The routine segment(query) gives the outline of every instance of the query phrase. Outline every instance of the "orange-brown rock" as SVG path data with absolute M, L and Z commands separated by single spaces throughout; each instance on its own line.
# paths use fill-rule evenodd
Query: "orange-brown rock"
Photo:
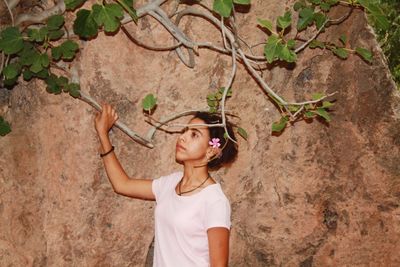
M 301 100 L 309 98 L 313 92 L 337 93 L 332 122 L 327 124 L 315 119 L 312 123 L 301 121 L 294 124 L 278 136 L 271 134 L 271 124 L 280 118 L 279 112 L 241 64 L 233 86 L 233 96 L 227 101 L 227 109 L 241 116 L 240 124 L 249 134 L 248 142 L 239 138 L 240 152 L 237 161 L 231 167 L 212 173 L 220 182 L 232 204 L 232 224 L 229 266 L 400 266 L 400 99 L 373 34 L 361 10 L 354 10 L 349 19 L 339 26 L 330 28 L 321 36 L 327 40 L 337 40 L 342 33 L 349 35 L 349 45 L 369 47 L 375 52 L 374 61 L 370 66 L 353 54 L 346 60 L 339 59 L 327 51 L 307 49 L 301 53 L 294 69 L 279 65 L 264 71 L 264 79 L 286 99 Z M 0 89 L 0 112 L 12 125 L 12 133 L 0 139 L 0 266 L 143 266 L 151 262 L 149 251 L 153 238 L 153 217 L 154 203 L 115 195 L 108 180 L 98 153 L 99 144 L 93 125 L 95 111 L 88 104 L 65 95 L 49 95 L 42 82 L 21 82 L 12 90 Z M 102 33 L 95 39 L 84 43 L 74 65 L 78 67 L 82 89 L 100 102 L 108 102 L 115 106 L 122 120 L 139 133 L 145 134 L 149 128 L 141 109 L 141 99 L 148 93 L 154 93 L 159 99 L 155 117 L 206 106 L 205 95 L 225 85 L 230 71 L 230 57 L 200 48 L 194 69 L 189 69 L 181 63 L 174 52 L 149 51 L 131 42 L 121 30 L 115 36 L 106 36 Z M 174 160 L 174 143 L 177 135 L 157 132 L 154 149 L 148 149 L 134 142 L 116 128 L 110 133 L 118 157 L 130 176 L 152 179 L 182 168 Z M 256 18 L 277 18 L 294 1 L 254 0 L 248 13 L 238 13 L 239 34 L 250 44 L 264 41 L 267 35 L 258 28 Z M 145 17 L 136 25 L 128 25 L 127 30 L 147 43 L 172 44 L 170 35 L 151 18 Z M 187 34 L 197 40 L 210 40 L 221 44 L 218 30 L 200 18 L 183 18 L 181 25 Z M 336 8 L 331 15 L 336 18 L 345 12 L 344 8 Z M 258 47 L 255 52 L 262 54 L 262 48 Z

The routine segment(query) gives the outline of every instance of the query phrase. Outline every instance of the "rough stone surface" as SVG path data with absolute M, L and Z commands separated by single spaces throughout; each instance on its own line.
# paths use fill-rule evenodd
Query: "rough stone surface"
M 279 119 L 279 113 L 247 71 L 240 65 L 233 88 L 233 96 L 228 101 L 228 109 L 242 116 L 241 124 L 249 133 L 248 142 L 239 139 L 240 155 L 234 164 L 213 174 L 221 183 L 232 205 L 232 220 L 230 266 L 400 266 L 400 115 L 399 98 L 374 38 L 361 12 L 355 9 L 349 20 L 321 35 L 328 40 L 336 40 L 343 33 L 348 34 L 350 46 L 361 45 L 374 48 L 375 62 L 370 66 L 354 55 L 343 61 L 322 50 L 304 50 L 295 68 L 280 66 L 264 71 L 265 80 L 287 99 L 302 100 L 317 91 L 329 93 L 337 91 L 333 119 L 329 125 L 320 121 L 294 123 L 279 136 L 270 134 L 271 123 Z M 98 142 L 93 125 L 95 111 L 85 103 L 65 95 L 48 95 L 42 82 L 22 82 L 12 90 L 0 90 L 0 112 L 12 125 L 12 133 L 0 139 L 0 266 L 144 266 L 153 238 L 153 203 L 119 196 L 114 193 L 98 156 Z M 142 98 L 149 92 L 156 94 L 159 100 L 156 117 L 189 109 L 204 107 L 206 94 L 226 84 L 230 69 L 230 58 L 207 50 L 200 50 L 195 69 L 187 69 L 172 52 L 153 52 L 136 45 L 121 31 L 112 37 L 101 34 L 95 39 L 85 43 L 77 59 L 82 89 L 101 102 L 105 101 L 115 105 L 122 121 L 144 135 L 150 127 L 144 120 L 140 104 Z M 182 168 L 174 160 L 174 142 L 177 136 L 158 131 L 155 138 L 156 148 L 148 149 L 136 143 L 117 129 L 110 134 L 120 160 L 129 176 L 152 179 Z M 259 0 L 253 2 L 248 14 L 238 14 L 239 32 L 251 45 L 264 40 L 266 36 L 256 25 L 256 17 L 272 19 L 281 14 L 293 1 Z M 127 30 L 147 43 L 173 44 L 163 27 L 147 16 L 137 25 L 128 25 Z M 192 38 L 219 41 L 218 31 L 199 18 L 184 19 L 180 25 Z M 335 9 L 331 15 L 339 17 L 343 9 Z M 260 46 L 256 52 L 263 53 Z

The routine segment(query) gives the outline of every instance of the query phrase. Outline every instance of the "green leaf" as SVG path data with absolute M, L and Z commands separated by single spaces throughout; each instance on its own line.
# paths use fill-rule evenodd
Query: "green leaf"
M 314 113 L 310 111 L 306 111 L 304 114 L 306 118 L 313 118 L 314 117 Z
M 294 51 L 289 49 L 287 45 L 285 45 L 280 52 L 280 54 L 279 56 L 281 60 L 291 63 L 296 61 L 297 60 L 297 56 L 295 52 Z
M 42 27 L 42 28 L 38 30 L 39 29 L 29 29 L 28 32 L 28 36 L 30 41 L 34 41 L 38 43 L 42 43 L 45 39 L 48 32 L 47 27 Z
M 342 45 L 346 45 L 347 40 L 347 36 L 343 34 L 342 34 L 339 39 L 340 39 L 340 41 L 344 44 Z
M 46 53 L 42 54 L 38 54 L 38 53 L 33 56 L 33 62 L 29 70 L 33 72 L 33 73 L 37 73 L 43 70 L 43 68 L 47 68 L 49 65 L 49 59 L 47 54 Z
M 272 125 L 272 131 L 275 132 L 281 132 L 286 126 L 288 122 L 289 121 L 288 116 L 285 116 L 281 117 L 281 118 L 279 122 L 274 122 Z
M 142 101 L 142 105 L 143 109 L 149 112 L 156 106 L 157 100 L 154 96 L 153 94 L 147 94 L 143 100 Z
M 293 49 L 294 48 L 296 43 L 294 39 L 289 39 L 287 42 L 287 46 L 289 49 Z
M 59 78 L 58 76 L 57 84 L 61 87 L 62 87 L 64 92 L 68 92 L 67 83 L 68 85 L 68 78 L 64 77 L 65 76 L 60 76 Z
M 336 55 L 342 59 L 346 59 L 348 56 L 348 51 L 343 48 L 339 48 L 341 47 L 332 49 L 332 52 Z
M 49 17 L 47 21 L 47 26 L 49 30 L 57 30 L 61 28 L 63 26 L 64 22 L 64 17 L 61 15 L 54 15 L 50 17 Z
M 9 123 L 8 122 L 4 120 L 4 118 L 0 116 L 0 136 L 4 136 L 11 132 L 11 128 Z
M 225 96 L 229 97 L 232 96 L 232 88 L 229 88 L 227 92 L 227 95 Z M 225 89 L 225 87 L 220 87 L 218 91 L 221 95 L 221 97 Z
M 218 101 L 216 100 L 207 100 L 207 105 L 210 107 L 218 107 Z
M 261 27 L 263 27 L 267 29 L 272 33 L 273 31 L 273 25 L 271 21 L 262 19 L 257 19 L 258 23 Z
M 94 19 L 99 27 L 104 26 L 104 30 L 107 32 L 114 32 L 119 28 L 120 24 L 120 20 L 123 16 L 123 9 L 117 4 L 110 4 L 100 5 L 96 4 L 92 7 L 93 11 L 93 15 Z
M 312 24 L 314 19 L 314 10 L 310 8 L 306 7 L 306 8 L 301 9 L 299 13 L 299 17 L 297 25 L 297 29 L 300 31 L 304 30 L 308 26 Z
M 50 76 L 47 69 L 43 69 L 37 73 L 35 73 L 31 71 L 28 69 L 27 69 L 23 71 L 23 76 L 24 80 L 29 80 L 33 77 L 36 77 L 41 79 L 45 79 Z
M 61 58 L 62 54 L 62 50 L 60 46 L 56 47 L 53 47 L 51 50 L 52 58 L 56 60 L 59 60 Z
M 216 100 L 215 94 L 213 93 L 207 95 L 207 100 L 213 101 Z
M 236 4 L 247 5 L 251 4 L 251 0 L 234 0 L 232 1 Z
M 48 69 L 43 69 L 43 70 L 35 74 L 34 72 L 34 76 L 35 76 L 41 79 L 45 79 L 50 76 L 49 75 Z
M 3 83 L 5 87 L 13 87 L 17 82 L 18 77 L 15 77 L 11 79 L 4 79 Z
M 79 98 L 81 96 L 80 93 L 80 85 L 76 83 L 71 83 L 66 86 L 67 90 L 71 96 L 75 98 Z
M 314 109 L 313 105 L 311 104 L 306 104 L 305 107 L 306 110 Z
M 133 4 L 133 0 L 117 0 L 120 5 L 125 9 L 132 18 L 133 19 L 136 24 L 138 20 L 137 11 L 134 9 Z
M 365 8 L 375 20 L 379 28 L 386 30 L 389 28 L 390 24 L 390 23 L 383 12 L 380 8 L 377 3 L 375 3 L 370 0 L 357 0 L 359 4 Z
M 21 68 L 19 64 L 15 63 L 12 63 L 4 67 L 3 72 L 4 75 L 6 79 L 13 79 L 19 75 L 21 70 Z
M 291 25 L 291 13 L 292 12 L 288 11 L 286 12 L 285 12 L 284 16 L 279 16 L 277 20 L 277 26 L 283 30 L 283 31 Z
M 213 10 L 223 17 L 229 17 L 232 11 L 233 5 L 233 4 L 232 0 L 214 0 L 213 6 Z
M 277 56 L 277 50 L 278 44 L 281 40 L 281 39 L 274 35 L 270 35 L 268 39 L 266 44 L 264 47 L 264 53 L 266 60 L 267 58 L 268 63 L 272 63 L 275 59 Z
M 83 38 L 88 38 L 93 37 L 97 34 L 98 30 L 98 26 L 95 20 L 91 11 L 84 9 L 80 9 L 77 14 L 77 17 L 74 22 L 73 27 L 74 33 Z
M 59 83 L 59 80 L 57 76 L 53 74 L 52 74 L 46 79 L 47 89 L 46 87 L 47 92 L 55 94 L 60 94 L 61 92 L 61 87 Z
M 24 80 L 29 81 L 33 76 L 33 72 L 32 72 L 28 70 L 24 70 L 23 72 L 23 76 Z
M 328 108 L 333 106 L 334 104 L 328 101 L 323 101 L 322 108 Z
M 315 93 L 313 94 L 312 95 L 312 100 L 317 100 L 323 98 L 325 95 L 322 93 Z
M 299 1 L 295 3 L 293 7 L 295 11 L 297 11 L 302 8 L 305 7 L 305 3 L 303 1 Z
M 43 54 L 41 54 L 40 57 L 40 61 L 42 66 L 46 68 L 49 66 L 49 58 L 47 54 L 45 53 Z
M 64 0 L 66 7 L 66 9 L 70 10 L 74 10 L 75 9 L 79 6 L 86 2 L 86 0 Z
M 323 108 L 317 108 L 317 111 L 316 109 L 317 114 L 323 118 L 328 122 L 332 120 L 331 119 L 328 112 Z
M 311 49 L 319 47 L 319 48 L 323 49 L 325 48 L 325 44 L 322 42 L 315 39 L 309 44 L 309 46 Z
M 17 27 L 9 27 L 0 32 L 0 37 L 1 35 L 0 44 L 0 50 L 4 52 L 7 55 L 15 54 L 22 50 L 24 46 L 23 39 L 22 35 Z
M 210 113 L 216 113 L 217 112 L 217 108 L 215 107 L 210 107 L 209 110 Z
M 289 105 L 288 107 L 289 111 L 294 112 L 295 112 L 301 107 L 294 105 Z
M 64 31 L 62 30 L 57 30 L 53 31 L 50 31 L 48 34 L 48 38 L 51 40 L 57 40 L 61 38 L 64 34 Z
M 328 12 L 330 10 L 331 6 L 329 3 L 326 3 L 324 2 L 320 4 L 321 11 L 322 10 L 326 12 Z
M 315 13 L 314 15 L 314 19 L 317 29 L 321 29 L 321 28 L 324 24 L 327 18 L 326 17 L 323 13 Z
M 370 63 L 372 63 L 373 55 L 372 57 L 372 52 L 369 50 L 364 48 L 358 47 L 357 46 L 355 50 L 357 54 L 361 56 L 364 60 Z
M 248 136 L 247 132 L 242 128 L 240 127 L 238 127 L 237 131 L 240 136 L 246 140 L 247 140 Z
M 79 48 L 78 44 L 75 42 L 71 40 L 67 40 L 58 47 L 53 47 L 52 50 L 52 56 L 55 60 L 59 60 L 61 58 L 67 60 L 71 59 L 75 56 L 76 52 Z

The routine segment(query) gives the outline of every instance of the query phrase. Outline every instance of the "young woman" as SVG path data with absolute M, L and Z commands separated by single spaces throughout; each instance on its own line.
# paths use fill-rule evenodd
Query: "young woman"
M 101 154 L 108 177 L 116 193 L 134 198 L 152 200 L 156 200 L 155 217 L 155 245 L 153 266 L 159 267 L 228 266 L 229 249 L 230 215 L 230 205 L 219 184 L 209 175 L 209 168 L 217 168 L 226 163 L 232 162 L 237 154 L 237 146 L 232 142 L 224 138 L 224 127 L 215 127 L 200 126 L 197 124 L 204 124 L 221 123 L 220 116 L 199 111 L 189 122 L 189 126 L 185 128 L 177 139 L 175 156 L 177 162 L 183 165 L 183 172 L 176 172 L 158 179 L 136 179 L 128 177 L 113 151 L 114 149 L 109 139 L 108 132 L 118 118 L 117 114 L 114 108 L 107 104 L 102 104 L 102 111 L 95 116 L 95 127 L 101 143 Z M 235 138 L 231 126 L 228 122 L 227 128 L 230 136 Z

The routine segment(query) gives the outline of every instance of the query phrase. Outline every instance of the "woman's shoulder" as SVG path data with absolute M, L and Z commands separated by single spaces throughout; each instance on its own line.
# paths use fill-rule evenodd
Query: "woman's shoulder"
M 181 178 L 183 174 L 184 173 L 180 171 L 176 171 L 169 174 L 158 177 L 160 178 L 155 178 L 152 182 L 161 183 L 165 185 L 170 184 L 176 184 Z
M 210 204 L 221 201 L 230 203 L 229 202 L 229 200 L 223 191 L 220 183 L 216 183 L 208 186 L 209 187 L 207 191 L 206 189 L 205 199 L 208 204 Z M 207 189 L 207 188 L 208 187 L 204 188 Z

